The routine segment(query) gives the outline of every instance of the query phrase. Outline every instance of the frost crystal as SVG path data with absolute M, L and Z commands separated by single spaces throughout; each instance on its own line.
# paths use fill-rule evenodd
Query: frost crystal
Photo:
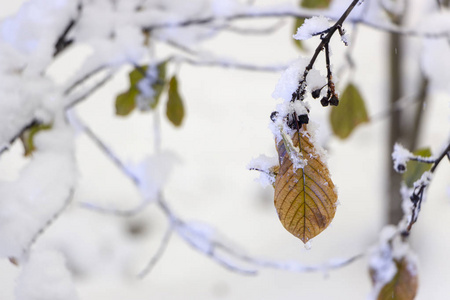
M 313 17 L 305 20 L 301 27 L 298 28 L 297 32 L 293 37 L 294 39 L 301 40 L 306 40 L 317 34 L 322 32 L 328 29 L 329 27 L 329 19 L 325 17 L 321 16 L 318 17 L 316 16 Z

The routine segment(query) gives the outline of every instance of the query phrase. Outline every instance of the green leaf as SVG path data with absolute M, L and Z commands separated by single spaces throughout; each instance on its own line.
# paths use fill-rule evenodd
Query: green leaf
M 132 87 L 127 91 L 118 95 L 115 102 L 116 115 L 122 116 L 126 116 L 132 112 L 135 108 L 136 107 L 136 103 L 135 99 L 139 92 L 136 87 Z
M 130 86 L 132 87 L 136 87 L 137 83 L 144 78 L 148 68 L 148 65 L 143 65 L 145 66 L 136 66 L 129 74 L 129 78 Z
M 344 139 L 348 137 L 358 125 L 369 121 L 364 101 L 360 93 L 354 84 L 350 83 L 345 89 L 337 107 L 333 107 L 330 116 L 330 120 L 333 132 L 337 136 L 342 139 Z
M 403 173 L 403 179 L 406 185 L 410 188 L 414 187 L 414 182 L 418 180 L 422 175 L 425 172 L 430 170 L 433 164 L 429 164 L 410 160 L 410 161 L 407 162 L 406 169 L 405 173 Z M 431 156 L 431 152 L 430 148 L 424 148 L 413 152 L 414 155 L 419 156 L 425 157 L 429 157 Z
M 169 88 L 169 95 L 166 110 L 166 114 L 170 122 L 176 126 L 180 126 L 184 117 L 184 109 L 183 102 L 180 95 L 178 91 L 178 82 L 176 76 L 173 76 L 170 81 Z
M 301 27 L 305 20 L 304 18 L 296 18 L 296 20 L 294 26 L 294 34 L 296 34 L 298 28 Z M 301 50 L 305 50 L 305 48 L 301 40 L 299 40 L 293 39 L 295 45 Z
M 302 0 L 301 2 L 301 6 L 305 8 L 314 9 L 319 9 L 328 8 L 331 2 L 331 0 Z
M 148 65 L 141 66 L 136 66 L 129 74 L 129 89 L 116 97 L 115 107 L 116 109 L 116 115 L 125 116 L 131 113 L 136 107 L 136 102 L 140 92 L 137 85 L 141 80 L 145 78 L 148 67 Z M 166 78 L 166 69 L 167 61 L 163 61 L 157 65 L 157 76 L 158 76 L 152 85 L 152 89 L 154 90 L 155 94 L 153 99 L 148 99 L 152 101 L 150 101 L 149 106 L 151 109 L 155 109 L 159 102 L 160 97 L 166 85 L 165 76 Z
M 24 156 L 30 156 L 36 149 L 34 143 L 34 137 L 38 132 L 51 129 L 52 126 L 48 124 L 35 124 L 25 131 L 24 131 L 20 137 L 21 140 L 24 147 Z

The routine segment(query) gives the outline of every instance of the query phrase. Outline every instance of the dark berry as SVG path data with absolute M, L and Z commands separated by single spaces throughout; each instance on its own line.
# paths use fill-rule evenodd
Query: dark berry
M 314 99 L 315 99 L 319 98 L 321 93 L 321 89 L 317 89 L 313 91 L 312 92 L 311 94 Z
M 306 124 L 310 123 L 309 122 L 309 116 L 307 114 L 303 114 L 303 115 L 298 116 L 298 119 L 299 125 Z
M 330 100 L 329 102 L 331 106 L 338 106 L 339 102 L 339 100 L 337 96 L 335 95 L 333 95 Z
M 320 101 L 321 105 L 325 107 L 329 105 L 329 101 L 328 101 L 327 97 L 323 97 Z
M 402 164 L 397 165 L 397 168 L 396 168 L 399 173 L 403 173 L 406 169 L 406 166 Z

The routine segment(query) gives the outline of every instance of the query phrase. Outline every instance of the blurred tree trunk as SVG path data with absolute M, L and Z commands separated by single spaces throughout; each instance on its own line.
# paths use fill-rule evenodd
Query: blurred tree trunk
M 409 74 L 403 72 L 405 69 L 403 65 L 405 61 L 404 57 L 407 51 L 406 43 L 404 43 L 403 39 L 399 34 L 391 33 L 389 39 L 389 46 L 390 51 L 389 58 L 389 62 L 390 102 L 389 100 L 391 115 L 389 122 L 388 152 L 390 155 L 396 142 L 400 143 L 412 151 L 416 150 L 418 142 L 422 121 L 424 101 L 426 100 L 428 83 L 422 74 Z M 395 172 L 392 166 L 392 161 L 389 156 L 387 176 L 388 180 L 387 189 L 387 224 L 397 224 L 401 219 L 403 215 L 401 201 L 400 189 L 402 180 L 401 175 Z M 408 80 L 416 80 L 417 83 L 416 98 L 413 104 L 409 104 L 408 107 L 399 107 L 398 100 L 405 96 L 405 90 L 401 74 L 407 74 Z M 404 16 L 395 21 L 398 25 L 402 24 L 408 9 L 406 9 Z M 441 5 L 449 6 L 450 0 L 441 0 Z M 412 94 L 410 89 L 407 94 Z M 409 8 L 411 3 L 407 3 Z M 419 78 L 415 79 L 414 75 Z
M 389 132 L 388 149 L 387 153 L 391 153 L 394 145 L 397 142 L 401 142 L 402 135 L 401 116 L 402 111 L 396 108 L 396 101 L 401 98 L 402 92 L 402 84 L 400 76 L 401 72 L 402 64 L 401 54 L 402 55 L 401 39 L 400 34 L 392 33 L 389 38 L 389 42 L 388 46 L 390 50 L 389 57 L 389 74 L 390 90 L 389 99 L 391 115 L 389 122 Z M 397 224 L 402 216 L 401 199 L 399 191 L 401 180 L 400 174 L 396 173 L 393 168 L 391 159 L 388 159 L 388 187 L 387 207 L 388 213 L 388 218 L 387 222 L 390 224 Z

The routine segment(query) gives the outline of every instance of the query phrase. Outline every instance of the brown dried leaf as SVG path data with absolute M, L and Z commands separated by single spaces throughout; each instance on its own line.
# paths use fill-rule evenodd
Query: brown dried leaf
M 319 154 L 312 143 L 310 135 L 306 130 L 306 125 L 303 125 L 302 129 L 292 137 L 293 145 L 299 148 L 301 154 L 306 162 L 306 167 L 295 170 L 282 139 L 277 146 L 279 157 L 280 168 L 275 181 L 275 205 L 281 222 L 286 229 L 295 236 L 299 238 L 305 243 L 328 227 L 334 217 L 336 209 L 337 195 L 327 167 L 321 160 Z
M 400 259 L 402 260 L 394 260 L 397 268 L 397 272 L 393 278 L 380 289 L 377 300 L 413 300 L 416 295 L 418 287 L 418 278 L 414 262 L 405 258 Z M 374 280 L 372 273 L 372 280 Z

